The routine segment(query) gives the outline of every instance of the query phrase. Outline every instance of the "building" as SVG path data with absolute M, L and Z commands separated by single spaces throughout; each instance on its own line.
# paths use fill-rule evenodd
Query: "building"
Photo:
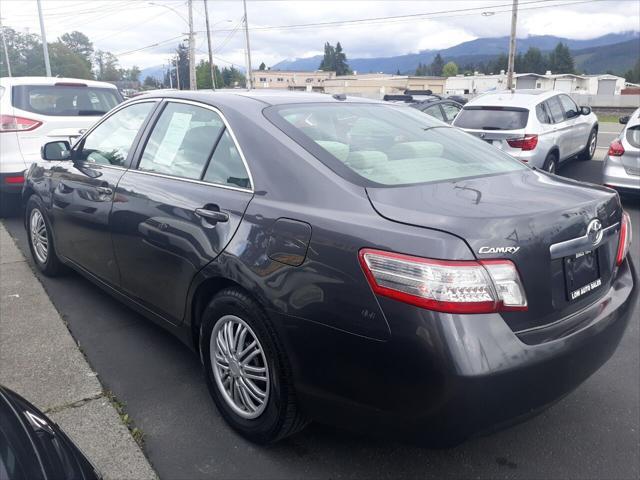
M 323 91 L 323 81 L 336 77 L 334 71 L 291 71 L 269 70 L 254 70 L 252 73 L 252 81 L 254 89 L 283 89 L 307 91 Z
M 323 84 L 325 93 L 334 94 L 344 94 L 369 98 L 380 99 L 387 94 L 403 94 L 405 90 L 430 90 L 435 94 L 443 94 L 445 87 L 446 78 L 442 77 L 408 76 L 376 73 L 374 74 L 358 74 L 336 77 L 324 80 Z
M 553 74 L 549 72 L 543 74 L 528 73 L 514 74 L 516 89 L 528 89 L 557 90 L 573 94 L 604 95 L 619 95 L 625 86 L 625 79 L 617 76 L 607 74 L 597 75 Z M 506 90 L 507 74 L 502 70 L 499 74 L 493 75 L 476 74 L 468 76 L 459 75 L 447 78 L 445 93 L 449 94 L 472 95 L 494 90 Z

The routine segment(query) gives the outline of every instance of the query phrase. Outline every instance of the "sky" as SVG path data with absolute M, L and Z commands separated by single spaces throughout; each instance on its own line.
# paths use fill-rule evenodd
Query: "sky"
M 356 0 L 329 1 L 311 0 L 285 1 L 251 1 L 246 2 L 253 68 L 264 62 L 268 67 L 284 59 L 321 55 L 324 43 L 340 41 L 348 58 L 391 56 L 429 49 L 442 49 L 477 38 L 510 35 L 511 0 L 468 0 L 378 1 Z M 47 37 L 49 43 L 66 32 L 77 30 L 86 34 L 94 43 L 94 48 L 109 51 L 117 55 L 121 66 L 128 68 L 134 65 L 144 68 L 165 64 L 178 43 L 186 38 L 188 11 L 186 0 L 41 0 Z M 517 28 L 517 36 L 552 35 L 576 39 L 586 39 L 608 34 L 640 29 L 640 2 L 636 0 L 520 0 Z M 214 62 L 222 66 L 245 65 L 245 40 L 242 25 L 243 10 L 242 1 L 226 1 L 208 0 L 210 23 L 213 34 Z M 36 0 L 1 0 L 0 13 L 3 24 L 20 31 L 40 33 Z M 203 0 L 192 0 L 197 60 L 208 58 Z

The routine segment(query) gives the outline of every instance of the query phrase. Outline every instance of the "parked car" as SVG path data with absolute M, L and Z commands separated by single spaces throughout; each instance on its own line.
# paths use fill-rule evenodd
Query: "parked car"
M 603 183 L 622 192 L 635 193 L 640 193 L 640 108 L 634 111 L 632 115 L 620 117 L 620 123 L 624 124 L 625 126 L 619 137 L 611 143 L 607 156 L 605 158 L 603 166 Z
M 101 116 L 123 100 L 116 87 L 108 83 L 68 78 L 46 77 L 14 77 L 12 78 L 0 78 L 0 180 L 1 209 L 10 210 L 16 202 L 22 189 L 24 178 L 24 173 L 31 163 L 40 160 L 40 147 L 44 142 L 61 139 L 71 142 L 77 138 Z
M 61 429 L 43 413 L 21 396 L 9 389 L 0 385 L 0 480 L 38 480 L 55 479 L 78 480 L 97 480 L 103 478 L 83 453 Z
M 391 431 L 447 443 L 534 412 L 565 395 L 596 371 L 618 347 L 637 294 L 635 269 L 627 257 L 631 224 L 614 191 L 539 172 L 472 136 L 403 105 L 310 92 L 174 92 L 138 97 L 115 108 L 70 149 L 67 142 L 46 143 L 42 155 L 51 163 L 31 166 L 24 191 L 28 237 L 35 264 L 46 275 L 58 274 L 68 265 L 183 340 L 201 358 L 210 392 L 225 421 L 250 440 L 263 443 L 277 440 L 300 430 L 309 418 L 362 430 Z
M 597 118 L 588 107 L 579 107 L 568 95 L 554 91 L 528 90 L 516 90 L 512 93 L 508 91 L 489 92 L 468 102 L 452 124 L 478 137 L 531 166 L 554 173 L 560 163 L 575 157 L 584 160 L 592 159 L 596 149 L 598 129 Z
M 444 99 L 439 96 L 431 94 L 426 94 L 422 95 L 418 94 L 405 94 L 403 95 L 385 95 L 383 100 L 398 103 L 406 103 L 415 108 L 425 113 L 446 123 L 451 124 L 459 112 L 462 108 L 462 104 L 449 99 Z

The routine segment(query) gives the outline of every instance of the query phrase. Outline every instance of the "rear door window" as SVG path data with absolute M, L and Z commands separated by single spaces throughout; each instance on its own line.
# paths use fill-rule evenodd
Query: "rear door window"
M 101 116 L 119 104 L 123 100 L 116 89 L 84 86 L 58 85 L 21 85 L 13 87 L 13 107 L 40 115 L 57 116 Z
M 441 103 L 441 107 L 444 113 L 448 123 L 451 123 L 456 118 L 460 111 L 461 107 L 453 103 Z
M 446 122 L 446 120 L 439 105 L 434 105 L 421 110 L 425 113 L 439 120 Z
M 546 101 L 548 111 L 551 117 L 552 123 L 559 123 L 565 120 L 564 114 L 564 110 L 558 98 L 559 97 L 553 97 Z
M 536 106 L 536 114 L 538 121 L 542 124 L 551 124 L 552 122 L 546 107 L 546 103 L 541 103 Z
M 234 187 L 247 188 L 251 187 L 248 173 L 245 167 L 241 156 L 230 134 L 229 130 L 225 129 L 216 147 L 207 169 L 202 180 L 209 182 Z
M 456 117 L 455 126 L 466 129 L 489 130 L 518 130 L 526 127 L 528 119 L 528 110 L 523 108 L 507 107 L 477 106 L 465 106 Z

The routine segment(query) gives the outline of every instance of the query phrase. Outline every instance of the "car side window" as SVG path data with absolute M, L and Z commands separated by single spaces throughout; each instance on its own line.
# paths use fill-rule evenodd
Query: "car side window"
M 536 107 L 536 114 L 538 121 L 542 124 L 551 124 L 552 122 L 545 103 L 544 102 L 539 104 Z
M 462 108 L 457 105 L 452 103 L 442 103 L 441 106 L 448 121 L 448 123 L 451 123 L 455 118 L 458 114 L 461 109 Z
M 248 173 L 246 169 L 241 156 L 234 143 L 229 131 L 225 130 L 217 145 L 206 172 L 203 179 L 205 181 L 230 186 L 245 188 L 251 187 Z
M 189 104 L 169 102 L 164 109 L 157 121 L 145 147 L 138 168 L 140 170 L 164 174 L 191 179 L 200 180 L 210 158 L 214 148 L 225 127 L 221 117 L 214 110 Z
M 557 97 L 553 97 L 546 101 L 548 111 L 554 124 L 564 121 L 564 112 L 561 103 Z
M 446 120 L 444 117 L 439 105 L 434 105 L 421 110 L 425 113 L 429 115 L 442 121 L 446 122 Z
M 560 95 L 559 98 L 565 113 L 567 119 L 573 118 L 579 115 L 579 111 L 577 106 L 575 102 L 567 95 Z
M 145 120 L 155 106 L 156 102 L 144 102 L 134 104 L 123 108 L 107 118 L 101 123 L 83 139 L 80 148 L 74 153 L 74 159 L 104 165 L 127 167 L 127 159 L 132 148 L 134 140 Z

